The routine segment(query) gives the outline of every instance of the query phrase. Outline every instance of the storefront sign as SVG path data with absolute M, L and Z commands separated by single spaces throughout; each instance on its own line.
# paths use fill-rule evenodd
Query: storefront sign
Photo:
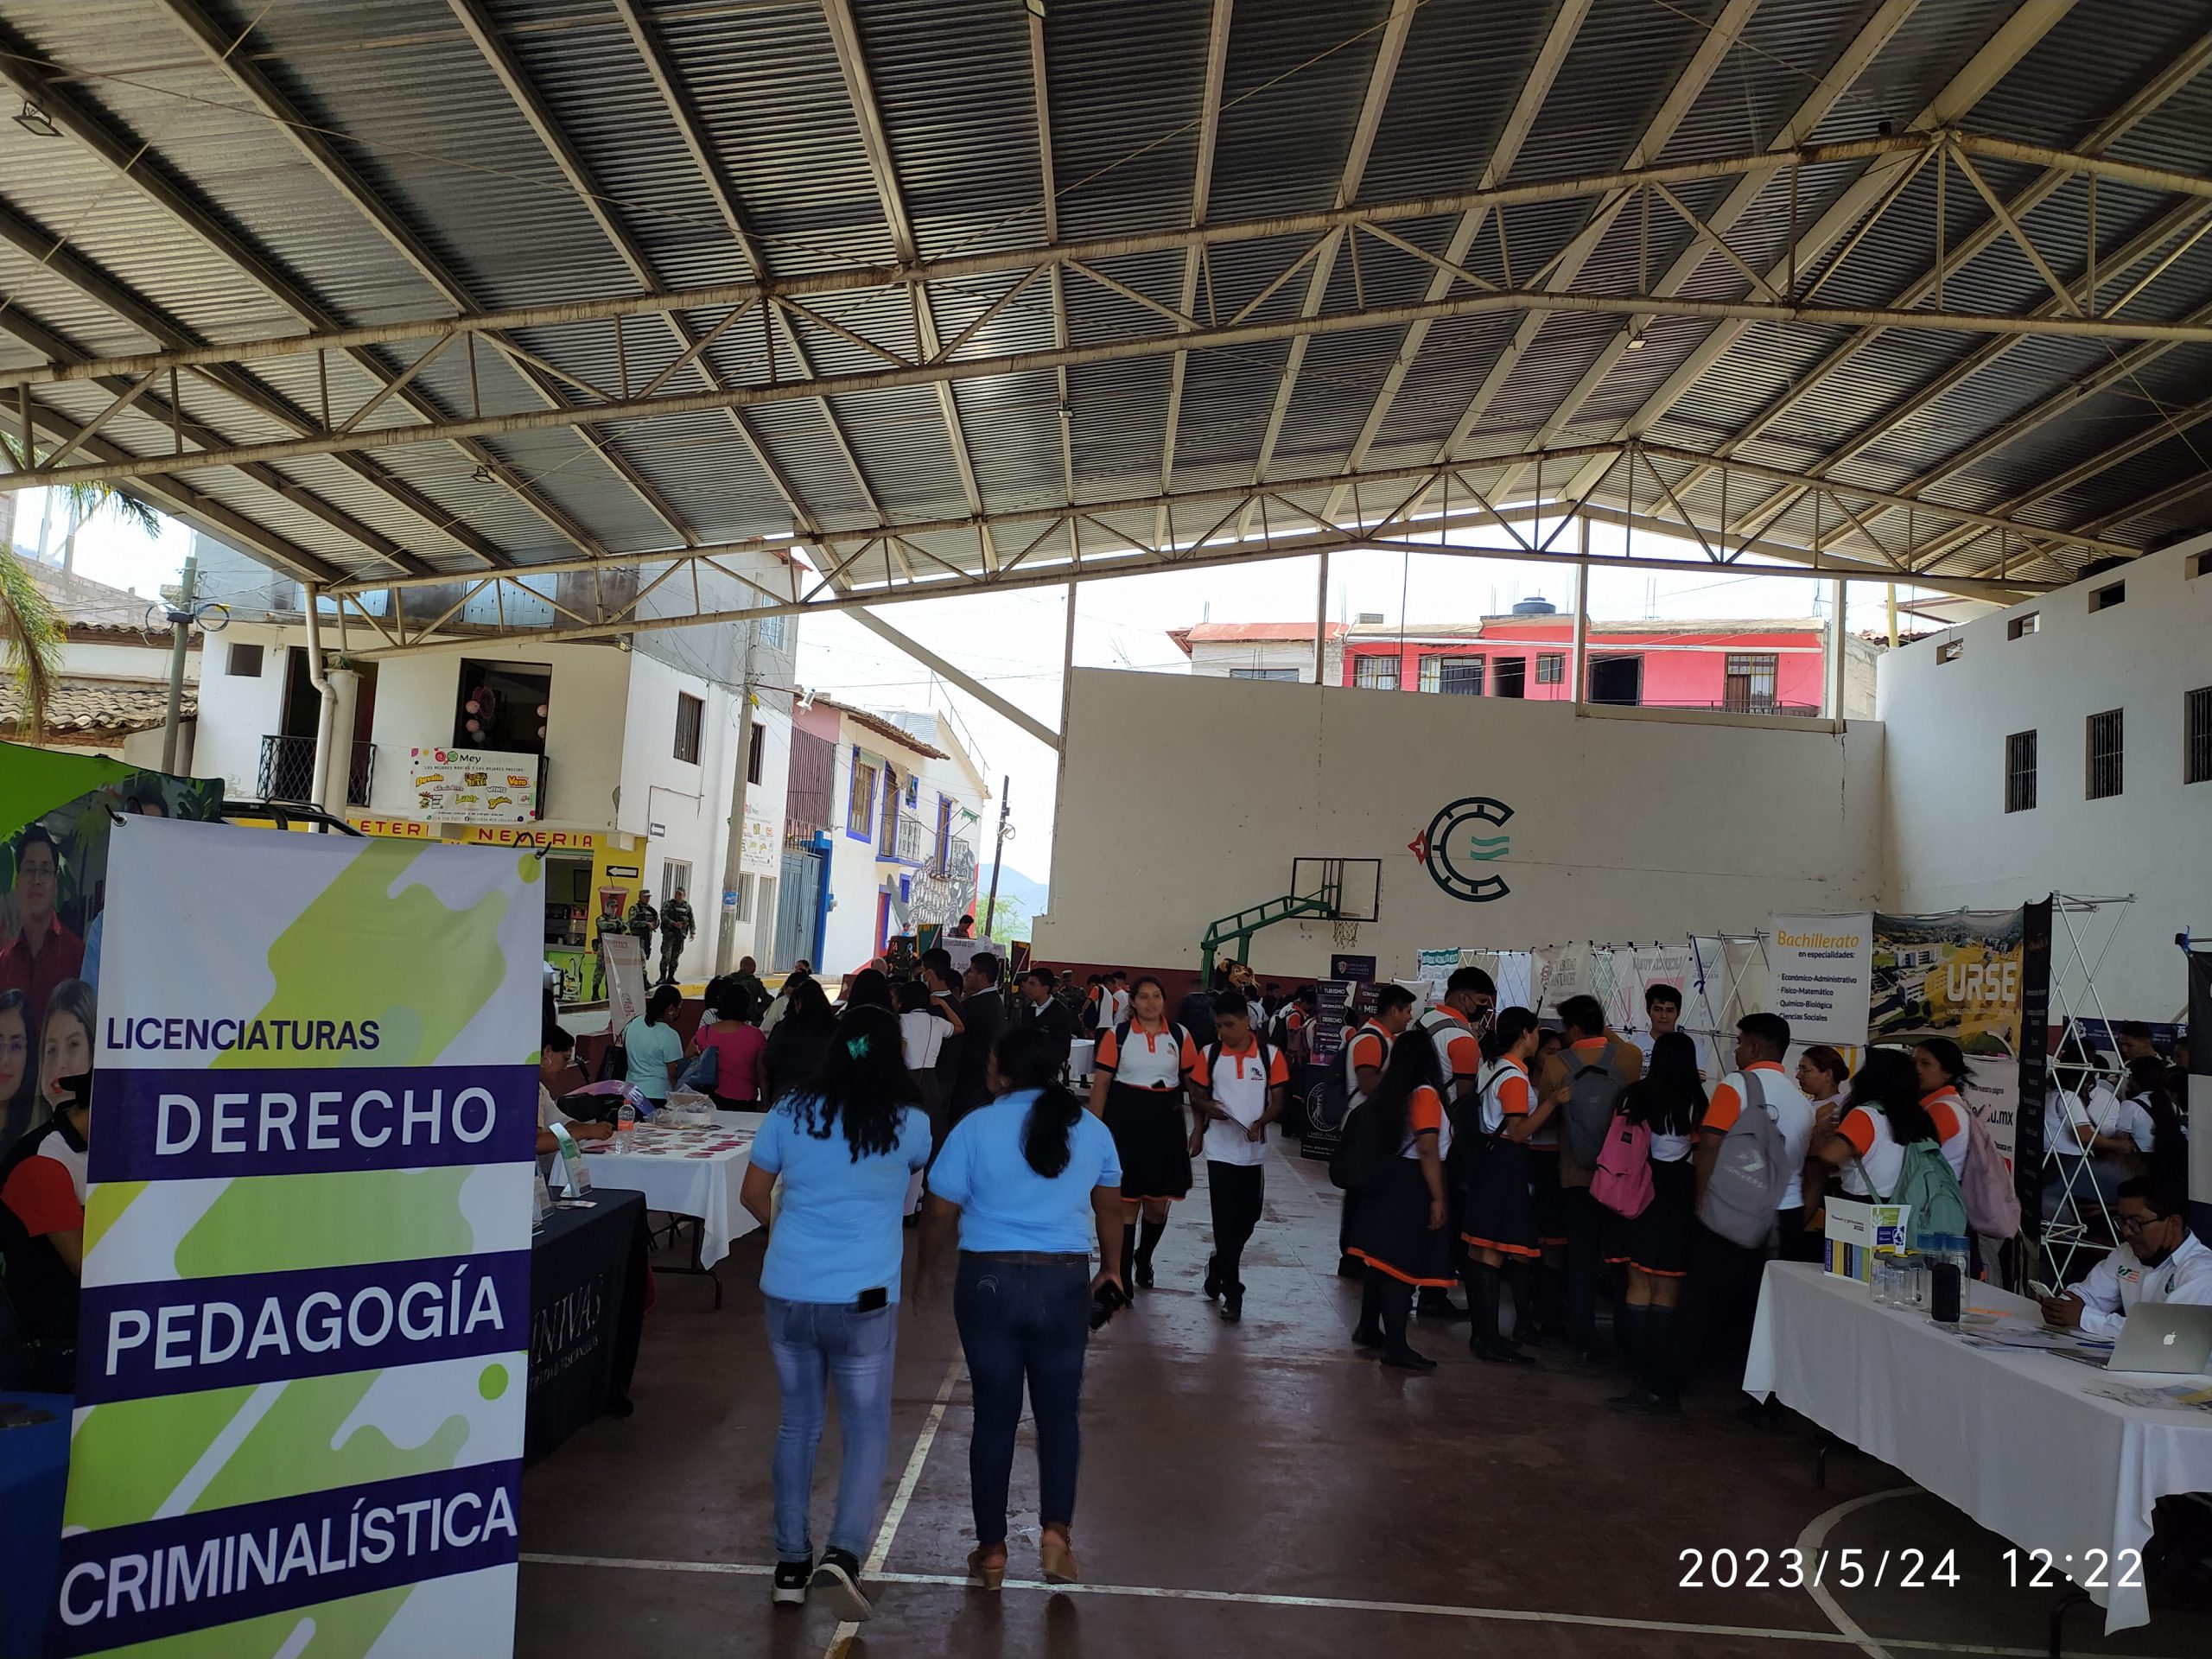
M 1789 1020 L 1791 1038 L 1798 1043 L 1853 1046 L 1866 1042 L 1873 963 L 1872 916 L 1862 913 L 1837 916 L 1777 916 L 1770 918 L 1769 955 L 1771 1010 Z
M 113 1650 L 287 1653 L 307 1643 L 337 1659 L 381 1652 L 505 1653 L 512 1648 L 526 1382 L 540 919 L 536 858 L 510 852 L 142 820 L 118 828 L 111 861 L 111 944 L 104 963 L 96 1055 L 77 1395 L 51 1652 L 66 1657 Z
M 411 781 L 420 811 L 430 820 L 461 823 L 528 823 L 537 817 L 536 791 L 540 758 L 535 754 L 437 747 L 410 748 Z
M 376 837 L 417 840 L 432 839 L 430 827 L 427 823 L 403 818 L 348 815 L 347 822 L 365 835 Z

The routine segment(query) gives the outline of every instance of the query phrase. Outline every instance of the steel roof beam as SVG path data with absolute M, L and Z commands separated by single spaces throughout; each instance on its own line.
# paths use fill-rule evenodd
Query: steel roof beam
M 1709 28 L 1624 164 L 1624 170 L 1638 169 L 1656 160 L 1713 77 L 1719 71 L 1739 32 L 1755 10 L 1758 0 L 1730 0 Z M 1438 459 L 1447 459 L 1467 441 L 1538 337 L 1547 317 L 1543 312 L 1535 311 L 1523 319 L 1438 448 Z M 1609 193 L 1599 200 L 1589 222 L 1567 244 L 1542 281 L 1550 291 L 1569 290 L 1632 197 L 1629 191 Z
M 896 257 L 908 267 L 919 264 L 919 253 L 890 148 L 887 129 L 874 88 L 849 0 L 822 0 L 851 108 L 858 124 Z M 986 511 L 950 380 L 934 383 L 955 461 L 971 512 L 982 518 Z M 925 276 L 907 283 L 918 338 L 925 360 L 936 357 L 941 346 Z M 986 529 L 982 538 L 986 564 L 995 569 L 998 552 Z
M 705 124 L 658 29 L 635 0 L 613 1 L 700 175 L 739 249 L 759 281 L 772 281 L 765 252 L 747 219 L 733 186 L 707 137 Z M 852 475 L 861 498 L 876 518 L 886 515 L 834 407 L 825 397 L 817 404 L 838 453 Z M 772 305 L 765 327 L 781 327 L 799 372 L 810 379 L 817 373 L 802 338 L 785 315 Z
M 1787 151 L 1806 142 L 1916 10 L 1921 0 L 1884 0 L 1767 146 L 1770 151 Z M 1567 430 L 1583 404 L 1603 383 L 1637 338 L 1633 323 L 1629 329 L 1616 332 L 1589 367 L 1566 392 L 1537 431 L 1533 447 L 1542 448 Z M 1741 180 L 1704 221 L 1719 251 L 1734 258 L 1723 239 L 1773 182 L 1772 175 L 1750 175 Z M 1656 293 L 1673 295 L 1688 286 L 1715 247 L 1695 238 L 1653 286 Z M 1500 487 L 1510 492 L 1518 480 L 1510 477 Z M 1762 280 L 1745 268 L 1756 287 Z
M 1035 119 L 1039 148 L 1046 239 L 1051 245 L 1060 240 L 1043 11 L 1038 7 L 1029 11 L 1027 28 Z M 1076 493 L 1070 381 L 1065 366 L 1057 371 L 1058 413 L 1065 498 L 1071 505 Z M 1065 350 L 1070 343 L 1064 268 L 1055 264 L 1048 272 L 1057 346 Z
M 359 173 L 339 144 L 302 115 L 264 71 L 244 54 L 235 52 L 230 32 L 192 0 L 158 0 L 219 70 L 245 93 L 342 197 L 355 208 L 433 289 L 463 314 L 480 314 L 482 308 L 463 283 L 385 198 Z M 680 534 L 680 523 L 668 515 L 666 505 L 623 458 L 613 453 L 597 435 L 585 431 L 579 435 L 658 518 Z M 498 334 L 486 335 L 512 359 L 520 379 L 550 408 L 567 401 L 550 382 L 545 372 Z
M 1493 190 L 1511 172 L 1594 0 L 1563 0 L 1476 185 L 1478 191 Z M 1424 321 L 1409 327 L 1346 455 L 1344 470 L 1357 471 L 1379 434 L 1407 376 L 1421 353 L 1432 325 Z M 1491 209 L 1486 205 L 1463 212 L 1445 248 L 1443 258 L 1452 265 L 1467 261 Z M 1456 279 L 1451 270 L 1440 268 L 1431 276 L 1427 298 L 1441 300 L 1449 294 Z M 1502 253 L 1509 251 L 1500 208 L 1499 238 Z M 1342 504 L 1332 499 L 1328 511 L 1335 512 Z
M 1828 452 L 1806 470 L 1820 477 L 1845 464 L 1936 400 L 2012 351 L 2018 341 L 2003 339 L 1986 343 Z M 2212 61 L 2212 33 L 2207 33 L 2135 91 L 2083 140 L 2081 148 L 2088 153 L 2104 150 L 2164 105 Z M 1852 335 L 1718 448 L 1717 453 L 1730 454 L 1761 435 L 1831 376 L 1887 332 L 1868 327 Z M 2152 227 L 2096 260 L 2100 288 L 2119 280 L 2172 237 L 2205 221 L 2212 205 L 2190 198 Z M 2007 211 L 2018 221 L 2075 176 L 2071 168 L 2049 168 L 2011 200 Z M 1942 264 L 1945 270 L 1961 267 L 2002 237 L 2005 228 L 1994 214 L 1958 244 Z M 1938 270 L 1932 264 L 1898 294 L 1893 303 L 1901 308 L 1916 306 L 1936 291 Z M 1754 511 L 1760 519 L 1786 510 L 1795 499 L 1783 493 Z M 2127 354 L 2139 365 L 2163 354 L 2164 346 Z M 2074 287 L 2094 307 L 2087 271 Z M 2037 308 L 2048 315 L 2063 314 L 2055 298 Z
M 273 467 L 252 466 L 241 469 L 245 475 L 354 541 L 370 553 L 410 572 L 426 572 L 430 567 L 383 534 L 289 480 Z M 18 303 L 0 308 L 0 330 L 54 360 L 81 360 L 87 353 L 31 316 Z M 149 391 L 139 397 L 138 410 L 145 420 L 168 427 L 177 440 L 206 448 L 228 445 L 232 440 L 185 414 L 180 406 Z M 121 397 L 131 384 L 118 377 L 104 377 L 92 383 Z
M 229 466 L 248 461 L 276 462 L 303 455 L 368 452 L 430 442 L 478 440 L 484 437 L 876 391 L 924 384 L 944 390 L 957 380 L 1039 372 L 1089 364 L 1289 340 L 1305 334 L 1334 334 L 1402 327 L 1417 321 L 1502 311 L 1575 311 L 1620 316 L 1661 315 L 1837 327 L 1873 323 L 1924 331 L 2212 343 L 2212 323 L 2156 321 L 2107 316 L 2044 318 L 2020 315 L 1924 311 L 1900 312 L 1757 302 L 1700 301 L 1643 294 L 1554 293 L 1520 290 L 1479 292 L 1470 296 L 1183 333 L 1099 340 L 1068 347 L 922 364 L 823 377 L 812 381 L 735 385 L 729 388 L 310 435 L 196 454 L 193 466 Z M 65 467 L 50 481 L 106 482 L 137 475 L 130 466 Z M 0 478 L 0 493 L 26 486 Z
M 1233 11 L 1233 0 L 1213 0 L 1197 137 L 1190 226 L 1194 230 L 1206 224 Z M 1160 487 L 1163 493 L 1172 490 L 1174 460 L 1189 353 L 1179 350 L 1173 358 L 1163 427 Z M 1185 251 L 1179 308 L 1185 315 L 1194 317 L 1205 248 L 1193 242 Z M 1171 529 L 1163 510 L 1154 532 L 1155 542 L 1166 543 Z
M 307 582 L 335 582 L 348 574 L 217 499 L 197 492 L 179 477 L 156 470 L 139 474 L 131 493 L 217 539 L 237 545 L 287 575 Z M 79 423 L 31 398 L 27 403 L 33 428 L 66 437 L 77 434 Z M 98 456 L 137 461 L 140 459 L 105 436 L 96 435 L 85 440 L 85 447 Z M 10 425 L 15 424 L 23 405 L 17 404 L 5 411 Z
M 1325 237 L 1360 225 L 1382 226 L 1522 205 L 1630 191 L 1651 181 L 1675 187 L 1716 178 L 1925 154 L 1932 143 L 1927 133 L 1916 131 L 1808 146 L 1791 152 L 1765 151 L 1329 210 L 1096 238 L 1052 246 L 995 250 L 877 266 L 831 270 L 776 280 L 555 302 L 459 318 L 446 315 L 153 353 L 103 357 L 90 367 L 48 365 L 0 370 L 0 386 L 211 363 L 239 363 L 429 338 L 452 332 L 493 332 L 572 325 L 674 310 L 722 310 L 742 305 L 1027 271 L 1052 262 L 1071 267 L 1158 252 L 1194 251 L 1254 241 Z M 1972 154 L 2081 171 L 2165 193 L 2212 197 L 2212 178 L 2124 166 L 2100 158 L 1962 133 L 1956 140 Z
M 34 67 L 40 61 L 13 31 L 0 24 L 0 77 L 40 106 L 54 124 L 305 323 L 313 331 L 329 332 L 340 327 L 337 320 L 276 260 L 202 204 L 157 161 L 148 157 L 146 145 L 125 141 L 99 115 Z M 578 534 L 573 522 L 537 498 L 500 459 L 480 445 L 463 442 L 460 447 L 479 465 L 487 467 L 564 538 L 588 551 L 600 550 L 593 538 Z M 396 375 L 371 353 L 357 348 L 346 355 L 379 386 L 388 385 Z M 439 420 L 443 411 L 424 393 L 409 389 L 402 398 L 426 423 Z M 496 564 L 505 555 L 471 548 Z
M 1417 8 L 1415 0 L 1392 0 L 1353 129 L 1332 205 L 1340 210 L 1357 200 L 1377 131 L 1386 110 Z M 1266 479 L 1287 416 L 1310 340 L 1309 335 L 1293 338 L 1262 435 L 1252 475 L 1255 483 Z M 1345 237 L 1338 233 L 1325 239 L 1313 262 L 1298 315 L 1313 318 L 1321 311 Z M 1756 3 L 1756 0 L 1734 0 L 1737 4 Z
M 2024 0 L 1974 55 L 1916 116 L 1907 133 L 1926 134 L 1948 130 L 1967 116 L 2070 11 L 2075 0 Z M 1878 204 L 1913 162 L 1902 154 L 1872 164 L 1766 271 L 1769 283 L 1790 283 L 1800 270 L 1808 270 Z M 1715 328 L 1618 429 L 1618 435 L 1635 436 L 1648 431 L 1701 380 L 1751 326 L 1751 319 L 1734 319 Z M 1586 471 L 1568 482 L 1565 493 L 1571 496 L 1595 484 Z
M 1489 507 L 1475 500 L 1471 480 L 1531 462 L 1535 451 L 1485 459 L 1440 462 L 1103 501 L 1001 512 L 992 523 L 1020 537 L 1041 530 L 1037 543 L 1075 517 L 1172 566 L 1203 546 L 1236 544 L 1228 528 L 1250 502 L 1267 499 L 1295 516 L 1349 533 L 1371 537 L 1393 522 L 1424 536 L 1446 527 L 1559 520 L 1569 516 L 1546 503 Z M 758 537 L 700 549 L 671 548 L 624 552 L 605 560 L 567 559 L 530 565 L 520 572 L 535 577 L 578 570 L 638 567 L 753 551 L 788 556 L 794 543 L 788 537 Z M 825 561 L 843 545 L 856 550 L 846 565 L 880 541 L 973 532 L 973 520 L 962 517 L 833 531 L 817 539 Z M 1546 452 L 1546 459 L 1569 462 L 1601 458 L 1611 468 L 1633 448 L 1647 467 L 1656 461 L 1688 467 L 1713 461 L 1709 455 L 1670 447 L 1618 442 Z M 1114 518 L 1149 518 L 1170 506 L 1212 528 L 1181 548 L 1150 546 L 1107 521 Z M 2023 537 L 2060 534 L 1969 509 L 1916 503 L 1935 524 L 1971 525 Z M 1398 504 L 1387 516 L 1366 511 L 1348 522 L 1313 512 L 1299 502 L 1364 490 Z M 395 580 L 365 577 L 340 584 L 340 593 L 434 586 L 456 578 L 438 575 Z M 1718 462 L 1730 473 L 1768 482 L 1803 482 L 1802 474 L 1738 460 Z M 1892 494 L 1813 480 L 1824 495 L 1866 505 L 1904 500 Z M 2133 555 L 2133 544 L 2075 535 L 2067 538 L 2088 554 Z M 1768 551 L 1802 560 L 1809 550 L 1776 540 L 1732 543 L 1732 551 Z M 992 592 L 1005 580 L 970 572 L 969 591 Z M 1447 499 L 1434 513 L 1417 511 L 1420 499 L 1442 487 Z M 1704 525 L 1687 518 L 1672 533 L 1694 536 Z M 1635 520 L 1641 528 L 1663 528 L 1648 512 Z M 1452 485 L 1465 492 L 1458 504 L 1449 499 Z M 1557 524 L 1536 549 L 1557 540 Z

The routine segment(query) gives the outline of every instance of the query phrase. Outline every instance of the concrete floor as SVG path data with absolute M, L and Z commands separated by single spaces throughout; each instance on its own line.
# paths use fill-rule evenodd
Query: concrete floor
M 1555 1349 L 1535 1369 L 1508 1372 L 1469 1359 L 1463 1325 L 1416 1328 L 1439 1372 L 1402 1377 L 1349 1349 L 1357 1287 L 1334 1278 L 1336 1194 L 1294 1151 L 1270 1164 L 1268 1211 L 1246 1258 L 1245 1322 L 1227 1328 L 1198 1291 L 1210 1234 L 1203 1189 L 1180 1209 L 1159 1255 L 1160 1286 L 1093 1340 L 1085 1381 L 1085 1458 L 1075 1540 L 1087 1583 L 1070 1595 L 1036 1584 L 1034 1465 L 1026 1444 L 1015 1464 L 1012 1575 L 999 1598 L 966 1589 L 968 1394 L 948 1306 L 905 1310 L 876 1618 L 855 1637 L 824 1606 L 770 1607 L 770 1457 L 779 1407 L 762 1335 L 756 1236 L 723 1262 L 724 1309 L 697 1281 L 663 1275 L 639 1369 L 633 1418 L 592 1424 L 524 1478 L 518 1655 L 1002 1656 L 1257 1655 L 1282 1659 L 1398 1649 L 1598 1659 L 1795 1659 L 1820 1653 L 2045 1652 L 2055 1592 L 2005 1589 L 2002 1541 L 1872 1459 L 1841 1452 L 1817 1489 L 1809 1428 L 1758 1431 L 1736 1421 L 1740 1395 L 1707 1395 L 1680 1421 L 1622 1420 L 1602 1406 L 1618 1378 L 1579 1371 Z M 1827 1546 L 1956 1550 L 1960 1586 L 1840 1592 L 1832 1615 L 1803 1591 L 1679 1588 L 1682 1548 L 1784 1549 L 1825 1520 Z M 2212 1653 L 2212 1617 L 2171 1613 L 2106 1643 L 2086 1608 L 2069 1618 L 2066 1651 L 2179 1656 Z M 817 1532 L 825 1529 L 835 1466 L 826 1456 L 817 1481 Z

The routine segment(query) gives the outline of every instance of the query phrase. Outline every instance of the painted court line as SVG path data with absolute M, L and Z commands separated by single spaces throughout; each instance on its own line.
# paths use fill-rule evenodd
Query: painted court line
M 1541 1611 L 1101 1584 L 1058 1586 L 1007 1578 L 1004 1591 L 1338 1611 L 1399 1614 L 1475 1622 L 1563 1624 L 1605 1630 L 1796 1643 L 1840 1648 L 1863 1647 L 1876 1641 L 1885 1649 L 1937 1654 L 1988 1656 L 1992 1659 L 2044 1659 L 2047 1649 L 1850 1635 L 1838 1630 L 1779 1629 Z M 524 1553 L 520 1560 L 530 1564 L 752 1577 L 772 1576 L 772 1567 L 753 1563 L 696 1562 Z M 875 1585 L 950 1588 L 972 1588 L 967 1575 L 870 1572 L 867 1576 Z M 2157 1656 L 2099 1653 L 2098 1659 L 2158 1659 Z
M 1798 1560 L 1820 1560 L 1821 1544 L 1834 1523 L 1866 1507 L 1892 1497 L 1913 1495 L 1919 1488 L 1906 1486 L 1885 1490 L 1840 1503 L 1810 1521 L 1801 1534 L 1797 1541 Z M 1858 1643 L 1870 1659 L 1888 1659 L 1885 1647 L 1868 1635 L 1846 1611 L 1830 1590 L 1818 1581 L 1817 1573 L 1813 1582 L 1805 1587 L 1840 1631 Z
M 893 1499 L 884 1515 L 874 1545 L 862 1567 L 862 1582 L 880 1581 L 881 1569 L 917 1487 L 952 1393 L 964 1367 L 964 1360 L 955 1359 L 948 1367 Z M 842 1659 L 861 1626 L 848 1620 L 838 1626 L 824 1659 Z

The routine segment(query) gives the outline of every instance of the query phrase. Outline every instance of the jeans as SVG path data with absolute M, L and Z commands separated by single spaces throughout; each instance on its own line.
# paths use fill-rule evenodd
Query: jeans
M 978 1543 L 987 1547 L 1003 1544 L 1007 1535 L 1008 1489 L 1026 1380 L 1036 1435 L 1042 1524 L 1068 1527 L 1073 1519 L 1080 1447 L 1078 1416 L 1083 1367 L 1090 1330 L 1091 1274 L 1087 1259 L 1046 1263 L 1013 1262 L 963 1253 L 959 1265 L 953 1308 L 970 1376 L 974 1401 L 974 1427 L 969 1459 L 972 1499 Z
M 791 1301 L 765 1297 L 768 1337 L 781 1394 L 782 1414 L 773 1459 L 774 1543 L 779 1561 L 812 1560 L 810 1510 L 817 1448 L 826 1422 L 829 1386 L 835 1382 L 842 1437 L 842 1459 L 830 1547 L 864 1559 L 872 1545 L 880 1491 L 887 1459 L 898 1312 L 896 1305 L 861 1313 L 849 1305 Z

